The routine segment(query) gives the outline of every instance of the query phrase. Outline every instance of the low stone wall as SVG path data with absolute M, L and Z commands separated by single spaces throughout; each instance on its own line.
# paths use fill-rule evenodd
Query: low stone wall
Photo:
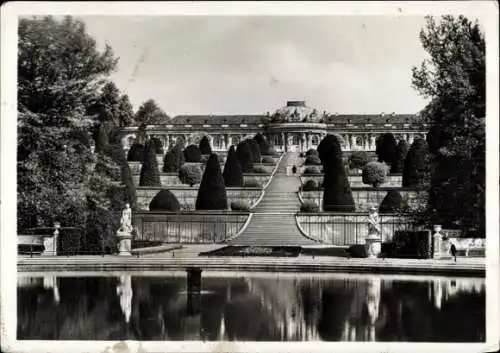
M 388 175 L 385 183 L 380 186 L 382 187 L 402 187 L 402 175 L 395 175 Z M 310 180 L 314 180 L 319 184 L 323 182 L 323 174 L 315 174 L 309 175 L 305 174 L 300 176 L 301 182 L 303 184 Z M 348 179 L 351 187 L 367 187 L 367 185 L 363 184 L 361 175 L 348 175 Z
M 406 201 L 411 209 L 415 209 L 426 204 L 428 192 L 426 191 L 409 189 L 384 187 L 378 189 L 368 188 L 352 188 L 351 190 L 357 212 L 367 211 L 373 206 L 378 208 L 385 197 L 390 190 L 397 190 L 401 195 L 404 201 Z M 309 201 L 313 201 L 323 210 L 323 191 L 308 191 L 306 192 L 299 192 L 299 196 L 302 202 Z
M 231 202 L 238 201 L 242 201 L 247 202 L 251 206 L 258 200 L 262 192 L 262 189 L 257 187 L 246 187 L 242 188 L 236 187 L 228 187 L 226 190 L 228 202 L 228 209 L 229 211 Z M 187 186 L 177 186 L 168 188 L 177 198 L 183 211 L 191 211 L 195 209 L 195 205 L 198 192 L 198 186 L 191 187 Z M 149 204 L 153 198 L 162 188 L 160 187 L 139 187 L 136 189 L 137 203 L 138 210 L 149 211 Z
M 299 213 L 296 217 L 297 224 L 302 233 L 306 236 L 321 243 L 338 246 L 348 246 L 356 244 L 365 244 L 365 240 L 368 233 L 368 213 L 315 213 L 313 214 Z M 410 218 L 394 214 L 380 215 L 381 219 L 382 242 L 392 241 L 395 230 L 406 230 L 411 227 Z
M 135 212 L 133 215 L 133 223 L 137 233 L 136 240 L 160 241 L 166 243 L 191 243 L 195 244 L 204 243 L 217 243 L 222 242 L 238 233 L 246 223 L 249 217 L 249 213 L 239 212 L 221 212 L 215 211 L 207 212 L 185 213 L 155 212 Z

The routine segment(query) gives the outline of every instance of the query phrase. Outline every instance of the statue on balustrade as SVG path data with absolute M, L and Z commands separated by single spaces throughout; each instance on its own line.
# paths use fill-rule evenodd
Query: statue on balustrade
M 380 217 L 377 211 L 376 207 L 371 207 L 369 212 L 368 223 L 368 234 L 372 236 L 380 236 L 381 231 L 380 222 Z

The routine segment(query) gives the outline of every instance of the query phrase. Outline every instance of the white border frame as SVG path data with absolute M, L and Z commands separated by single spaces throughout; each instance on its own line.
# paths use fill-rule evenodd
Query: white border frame
M 346 352 L 369 351 L 398 352 L 402 351 L 429 352 L 448 350 L 455 352 L 465 352 L 496 351 L 499 346 L 499 310 L 498 306 L 499 290 L 499 188 L 498 121 L 499 117 L 498 100 L 498 56 L 498 2 L 492 1 L 358 2 L 326 2 L 170 2 L 68 2 L 6 2 L 1 9 L 1 131 L 1 216 L 0 220 L 1 230 L 1 331 L 2 351 L 11 352 L 79 352 L 100 351 L 141 352 L 148 351 L 177 352 L 234 351 L 257 352 L 269 351 L 308 352 L 329 352 L 339 349 Z M 487 320 L 487 344 L 387 343 L 289 343 L 275 342 L 271 343 L 197 342 L 149 342 L 69 341 L 16 341 L 16 285 L 16 268 L 17 254 L 15 237 L 16 233 L 16 175 L 16 106 L 17 16 L 37 14 L 112 15 L 295 15 L 379 15 L 397 16 L 418 15 L 440 15 L 445 14 L 462 14 L 478 18 L 485 32 L 487 45 L 487 227 L 488 234 L 487 259 L 487 302 L 486 306 Z

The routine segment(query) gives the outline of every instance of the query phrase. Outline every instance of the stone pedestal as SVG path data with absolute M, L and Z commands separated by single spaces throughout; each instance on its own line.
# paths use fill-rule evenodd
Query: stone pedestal
M 131 256 L 131 248 L 132 234 L 127 232 L 117 231 L 117 236 L 119 244 L 119 255 L 122 256 Z
M 381 250 L 381 245 L 382 241 L 380 236 L 373 234 L 366 236 L 365 243 L 365 247 L 366 253 L 368 258 L 377 258 L 380 256 Z

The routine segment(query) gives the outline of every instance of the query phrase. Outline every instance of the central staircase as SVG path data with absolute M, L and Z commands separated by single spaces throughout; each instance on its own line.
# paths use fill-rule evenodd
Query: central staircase
M 238 237 L 227 242 L 228 245 L 282 246 L 299 246 L 316 244 L 315 242 L 303 236 L 296 226 L 295 213 L 299 211 L 300 207 L 300 202 L 297 195 L 298 188 L 300 185 L 300 181 L 297 175 L 287 175 L 286 172 L 294 165 L 298 165 L 298 153 L 289 152 L 282 159 L 275 174 L 262 199 L 252 211 L 253 213 L 252 218 L 248 226 Z

